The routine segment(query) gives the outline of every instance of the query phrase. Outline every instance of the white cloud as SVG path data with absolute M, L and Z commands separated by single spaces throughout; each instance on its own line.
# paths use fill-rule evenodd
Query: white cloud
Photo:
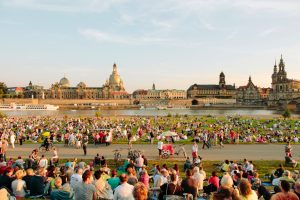
M 34 10 L 52 11 L 59 12 L 101 12 L 110 9 L 112 6 L 126 2 L 128 0 L 70 0 L 17 0 L 3 0 L 2 4 L 5 6 L 18 8 L 22 8 Z
M 259 36 L 264 37 L 266 37 L 273 34 L 274 33 L 280 32 L 279 31 L 279 29 L 277 28 L 268 28 L 270 29 L 266 29 L 259 33 Z

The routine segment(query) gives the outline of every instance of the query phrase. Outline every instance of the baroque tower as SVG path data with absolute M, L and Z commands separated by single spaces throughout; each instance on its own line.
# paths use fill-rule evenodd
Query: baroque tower
M 219 85 L 220 89 L 225 89 L 226 84 L 225 79 L 225 74 L 222 72 L 221 71 L 219 78 Z

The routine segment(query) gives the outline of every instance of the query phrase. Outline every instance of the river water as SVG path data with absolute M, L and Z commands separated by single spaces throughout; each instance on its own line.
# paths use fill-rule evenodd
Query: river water
M 229 116 L 238 115 L 245 116 L 268 117 L 278 117 L 282 113 L 275 110 L 251 109 L 210 109 L 176 109 L 160 110 L 154 109 L 132 110 L 100 110 L 101 116 L 167 116 L 169 113 L 173 115 L 188 115 L 201 116 L 205 115 L 222 116 Z M 95 116 L 97 110 L 61 110 L 53 111 L 39 110 L 39 111 L 36 110 L 32 111 L 1 111 L 9 116 L 50 116 L 55 117 L 72 116 L 76 117 L 81 116 Z M 293 114 L 292 116 L 296 117 L 300 117 L 300 114 Z

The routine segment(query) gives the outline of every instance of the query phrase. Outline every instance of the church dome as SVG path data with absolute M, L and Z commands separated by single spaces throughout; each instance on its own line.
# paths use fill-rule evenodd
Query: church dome
M 84 82 L 80 82 L 77 86 L 77 87 L 86 88 L 86 84 Z
M 119 85 L 121 83 L 121 79 L 119 74 L 118 73 L 116 64 L 114 64 L 113 67 L 113 71 L 111 75 L 110 74 L 109 83 L 111 85 Z
M 68 79 L 65 77 L 64 77 L 60 80 L 59 84 L 63 87 L 70 87 L 70 83 Z

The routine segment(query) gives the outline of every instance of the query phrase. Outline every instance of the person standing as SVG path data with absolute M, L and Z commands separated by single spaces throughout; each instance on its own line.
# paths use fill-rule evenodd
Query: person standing
M 198 156 L 198 146 L 195 140 L 194 143 L 192 146 L 192 153 L 193 163 L 195 160 Z
M 219 139 L 219 142 L 220 148 L 224 148 L 223 142 L 224 136 L 224 135 L 223 131 L 220 131 L 218 135 Z
M 22 130 L 19 134 L 18 139 L 19 139 L 19 143 L 22 147 L 23 141 L 23 134 Z
M 86 134 L 82 139 L 82 144 L 85 157 L 87 153 L 87 152 L 88 138 Z
M 8 147 L 8 143 L 7 140 L 3 139 L 2 142 L 1 151 L 2 149 L 2 153 L 3 157 L 2 155 L 4 161 L 8 161 L 6 159 L 6 152 Z
M 161 160 L 161 156 L 163 147 L 163 143 L 160 138 L 157 144 L 157 148 L 159 152 L 159 157 Z
M 11 133 L 10 137 L 10 141 L 13 149 L 16 147 L 14 145 L 16 137 L 14 133 Z
M 209 150 L 208 139 L 208 135 L 209 134 L 205 133 L 203 135 L 203 144 L 202 149 L 204 149 L 205 145 Z
M 154 136 L 155 137 L 152 129 L 150 132 L 150 144 L 153 144 L 154 140 Z

